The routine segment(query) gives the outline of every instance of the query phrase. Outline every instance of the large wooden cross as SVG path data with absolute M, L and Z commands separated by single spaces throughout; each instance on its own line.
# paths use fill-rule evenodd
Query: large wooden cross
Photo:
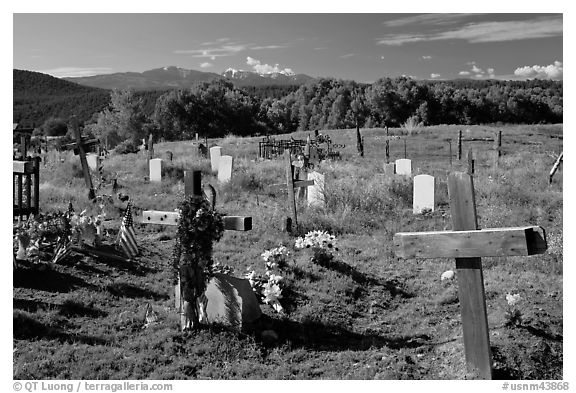
M 73 150 L 75 155 L 79 155 L 85 181 L 87 187 L 89 191 L 88 197 L 90 201 L 96 198 L 95 191 L 90 174 L 90 172 L 86 157 L 86 151 L 92 146 L 99 144 L 99 140 L 95 139 L 82 138 L 78 123 L 77 116 L 71 116 L 71 127 L 75 137 L 76 142 L 63 146 L 68 150 Z
M 510 228 L 478 229 L 473 182 L 473 178 L 469 173 L 455 172 L 448 176 L 448 189 L 453 231 L 409 233 L 398 233 L 393 236 L 397 256 L 404 258 L 455 258 L 458 283 L 458 290 L 462 321 L 466 363 L 468 368 L 484 379 L 492 379 L 492 366 L 481 257 L 494 256 L 526 256 L 544 253 L 547 247 L 544 229 L 536 226 L 529 226 Z
M 284 155 L 286 174 L 286 182 L 284 183 L 269 185 L 268 190 L 273 191 L 280 191 L 287 190 L 288 194 L 287 202 L 291 215 L 292 223 L 297 227 L 298 223 L 297 218 L 295 190 L 306 187 L 313 186 L 315 181 L 311 180 L 300 180 L 294 179 L 294 167 L 291 160 L 290 150 L 285 150 Z M 288 229 L 291 226 L 287 225 Z
M 155 224 L 177 226 L 180 218 L 180 213 L 172 211 L 159 211 L 149 210 L 143 212 L 143 218 L 142 223 L 147 224 Z M 252 217 L 248 216 L 223 216 L 224 230 L 243 231 L 248 231 L 252 229 Z M 201 171 L 186 172 L 185 181 L 185 195 L 193 195 L 198 196 L 203 195 L 201 180 Z M 175 296 L 175 306 L 180 316 L 181 329 L 185 329 L 187 322 L 187 315 L 184 315 L 184 302 L 181 296 L 180 279 L 178 277 L 178 282 L 175 286 L 174 290 Z M 212 202 L 212 208 L 214 208 L 214 202 Z

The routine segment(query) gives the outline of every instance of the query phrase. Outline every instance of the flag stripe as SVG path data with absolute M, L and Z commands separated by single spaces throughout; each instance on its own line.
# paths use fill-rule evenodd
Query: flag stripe
M 133 227 L 131 207 L 131 203 L 128 203 L 126 211 L 122 221 L 121 227 L 118 235 L 117 242 L 120 246 L 126 255 L 131 258 L 138 254 L 138 248 L 136 240 L 135 232 Z

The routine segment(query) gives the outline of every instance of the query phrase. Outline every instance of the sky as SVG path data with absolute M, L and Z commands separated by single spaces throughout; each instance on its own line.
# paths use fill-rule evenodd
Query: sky
M 416 79 L 451 79 L 460 78 L 485 79 L 489 78 L 523 80 L 533 78 L 563 80 L 563 13 L 510 13 L 477 11 L 464 13 L 371 12 L 311 13 L 237 13 L 233 14 L 211 13 L 54 13 L 13 13 L 13 68 L 41 72 L 57 77 L 84 76 L 122 72 L 139 72 L 169 66 L 219 73 L 229 68 L 267 73 L 274 72 L 305 74 L 314 77 L 331 77 L 370 83 L 382 77 L 410 76 Z

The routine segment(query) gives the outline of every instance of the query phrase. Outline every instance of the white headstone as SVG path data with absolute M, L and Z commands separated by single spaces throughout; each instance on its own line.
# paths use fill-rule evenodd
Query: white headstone
M 409 159 L 397 159 L 395 163 L 395 170 L 396 174 L 400 175 L 404 175 L 411 176 L 412 170 L 411 160 Z
M 152 182 L 161 182 L 162 176 L 162 159 L 158 158 L 155 159 L 151 159 L 149 162 L 150 180 Z
M 95 171 L 97 170 L 99 162 L 99 157 L 98 155 L 93 153 L 90 153 L 86 155 L 86 159 L 90 170 Z
M 233 157 L 228 155 L 222 155 L 219 160 L 218 175 L 218 181 L 225 183 L 230 181 L 232 176 L 233 162 Z
M 325 186 L 325 175 L 315 171 L 308 172 L 308 180 L 314 180 L 314 185 L 308 187 L 308 197 L 307 201 L 309 206 L 323 208 L 325 207 L 325 196 L 324 192 Z
M 394 175 L 395 173 L 395 163 L 387 163 L 389 164 L 384 164 L 384 171 L 385 175 Z
M 433 176 L 423 174 L 414 177 L 413 188 L 413 214 L 420 214 L 425 210 L 429 210 L 434 211 L 435 199 L 435 180 Z
M 219 168 L 219 159 L 220 161 L 222 147 L 219 146 L 215 146 L 210 148 L 211 169 L 213 172 L 217 172 Z

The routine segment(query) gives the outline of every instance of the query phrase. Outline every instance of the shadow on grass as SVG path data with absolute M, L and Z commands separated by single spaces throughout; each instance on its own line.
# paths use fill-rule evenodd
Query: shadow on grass
M 118 282 L 107 285 L 104 289 L 114 296 L 122 297 L 135 298 L 141 298 L 157 300 L 166 300 L 170 298 L 170 296 L 166 294 L 161 294 L 148 289 L 144 289 L 128 283 L 122 282 Z
M 91 345 L 103 345 L 109 342 L 101 337 L 97 337 L 81 334 L 68 333 L 56 327 L 47 325 L 38 321 L 23 313 L 18 311 L 13 314 L 13 339 L 34 340 L 46 339 L 57 340 L 62 343 L 81 343 Z
M 51 292 L 58 292 L 62 293 L 69 292 L 80 287 L 93 288 L 94 286 L 75 276 L 55 270 L 50 265 L 43 265 L 42 269 L 34 267 L 30 268 L 19 268 L 13 271 L 13 286 L 16 288 L 25 288 L 41 290 Z
M 361 272 L 354 267 L 349 265 L 344 262 L 335 259 L 329 260 L 325 260 L 321 259 L 320 261 L 315 261 L 316 264 L 327 269 L 335 271 L 341 274 L 349 276 L 357 283 L 361 285 L 367 285 L 380 286 L 387 290 L 394 297 L 398 296 L 404 298 L 411 298 L 415 296 L 414 294 L 408 292 L 401 288 L 401 284 L 396 280 L 383 280 L 373 277 Z
M 387 337 L 375 334 L 364 334 L 352 332 L 339 326 L 326 324 L 314 321 L 299 322 L 287 320 L 278 320 L 263 316 L 261 327 L 266 327 L 262 330 L 273 330 L 278 336 L 278 340 L 274 345 L 288 344 L 292 347 L 324 351 L 364 351 L 369 349 L 386 347 L 391 349 L 414 348 L 435 344 L 427 334 L 419 334 Z M 256 334 L 256 340 L 266 343 L 260 330 Z
M 563 340 L 563 335 L 561 335 L 550 333 L 544 330 L 534 327 L 530 325 L 520 325 L 519 327 L 523 329 L 536 336 L 549 340 L 553 341 L 562 342 Z
M 71 317 L 79 316 L 84 317 L 103 317 L 108 315 L 106 312 L 83 304 L 79 302 L 68 300 L 61 304 L 57 304 L 34 300 L 13 298 L 13 309 L 17 309 L 30 312 L 35 312 L 39 310 L 43 310 L 58 309 L 59 314 L 64 316 Z

